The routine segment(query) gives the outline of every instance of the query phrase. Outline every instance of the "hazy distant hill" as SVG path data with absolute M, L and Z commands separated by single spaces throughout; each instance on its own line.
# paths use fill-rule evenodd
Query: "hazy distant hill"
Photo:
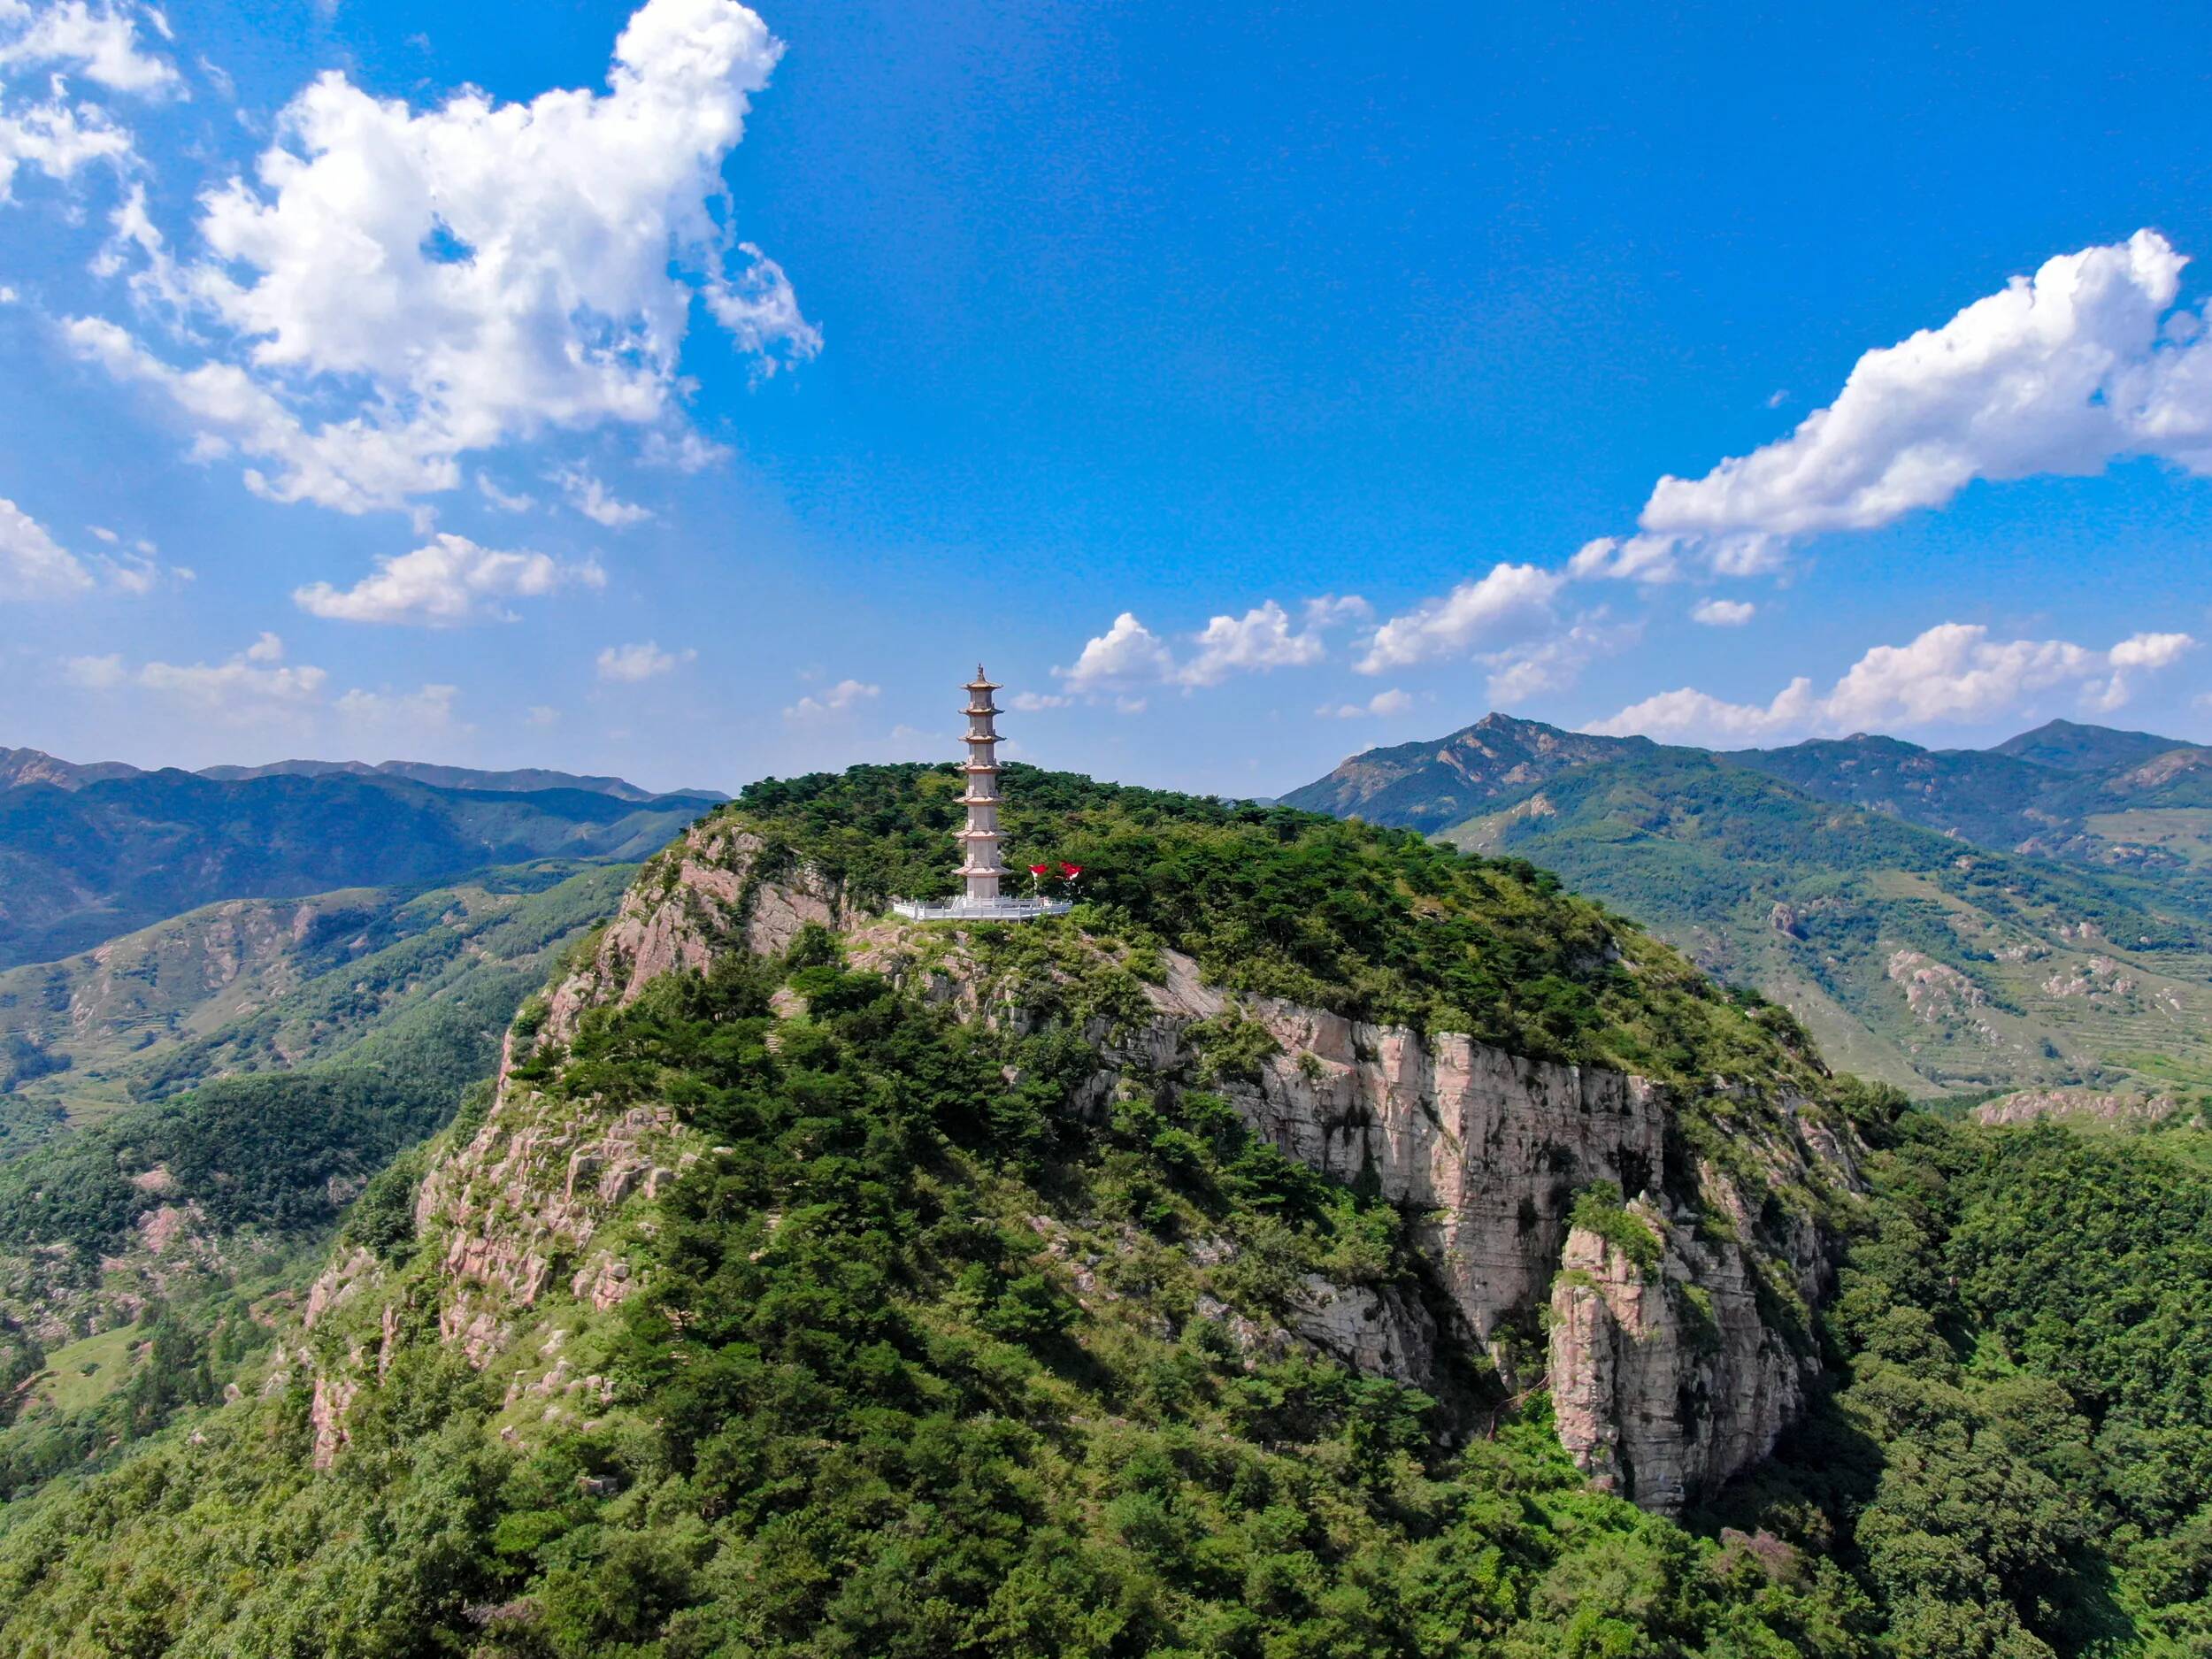
M 632 864 L 552 861 L 474 872 L 449 885 L 394 888 L 356 887 L 294 898 L 228 900 L 197 909 L 61 960 L 0 970 L 0 1159 L 57 1131 L 221 1075 L 296 1070 L 342 1057 L 372 1034 L 401 1033 L 444 1010 L 484 1003 L 495 1030 L 545 971 L 547 955 L 610 910 L 634 871 Z M 482 1069 L 487 1037 L 461 1042 L 471 1057 L 456 1083 Z
M 2212 751 L 2141 734 L 2050 726 L 1993 751 L 1933 751 L 1870 735 L 1728 755 L 1571 733 L 1495 715 L 1440 741 L 1368 752 L 1285 798 L 1286 803 L 1423 829 L 1458 846 L 1525 856 L 1657 928 L 1713 971 L 1790 1003 L 1840 1065 L 1924 1091 L 2124 1080 L 2212 1085 Z M 2023 758 L 2048 749 L 2075 758 L 2070 767 Z M 2122 757 L 2101 772 L 2079 767 L 2103 752 Z M 1447 801 L 1465 809 L 1456 822 L 1437 822 Z
M 231 783 L 275 776 L 317 778 L 340 776 L 419 783 L 442 788 L 481 790 L 507 793 L 578 788 L 637 803 L 675 795 L 718 802 L 727 798 L 719 792 L 702 789 L 671 790 L 659 795 L 618 777 L 579 774 L 539 768 L 488 771 L 409 761 L 364 762 L 294 759 L 257 765 L 217 765 L 200 769 L 191 775 Z M 0 788 L 35 782 L 73 790 L 96 782 L 150 775 L 147 771 L 121 762 L 72 763 L 32 749 L 0 749 Z
M 645 856 L 715 803 L 702 795 L 653 796 L 638 802 L 595 789 L 442 788 L 390 775 L 280 775 L 227 781 L 172 770 L 92 780 L 37 780 L 0 788 L 0 966 L 63 957 L 104 940 L 223 898 L 296 896 L 356 886 L 388 887 L 435 880 L 488 865 L 555 857 L 630 860 Z

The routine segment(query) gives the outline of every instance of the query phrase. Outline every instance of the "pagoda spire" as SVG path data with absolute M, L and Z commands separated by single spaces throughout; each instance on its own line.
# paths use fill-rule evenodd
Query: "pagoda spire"
M 961 800 L 966 811 L 964 827 L 955 834 L 962 845 L 964 856 L 959 870 L 967 900 L 973 904 L 993 904 L 1000 899 L 1004 870 L 1000 855 L 998 766 L 995 756 L 997 709 L 992 695 L 999 685 L 989 680 L 980 662 L 974 679 L 964 688 L 970 695 L 964 710 L 969 726 L 964 736 L 968 756 L 963 766 L 966 787 Z
M 992 695 L 999 687 L 979 662 L 973 680 L 965 684 L 965 758 L 959 768 L 964 779 L 964 823 L 953 834 L 963 852 L 957 872 L 964 888 L 957 897 L 926 899 L 897 898 L 889 906 L 895 914 L 920 922 L 1025 922 L 1042 917 L 1066 915 L 1073 907 L 1071 898 L 1005 892 L 1006 870 L 1002 856 L 1000 765 L 996 757 L 998 708 Z M 1079 873 L 1068 865 L 1066 874 Z

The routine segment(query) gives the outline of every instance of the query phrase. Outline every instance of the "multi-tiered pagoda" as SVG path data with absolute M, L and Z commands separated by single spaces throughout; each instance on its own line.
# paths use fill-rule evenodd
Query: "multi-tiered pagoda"
M 1007 895 L 1002 890 L 1006 872 L 1000 856 L 1002 835 L 998 821 L 1000 767 L 995 758 L 997 708 L 991 695 L 1000 686 L 989 680 L 979 663 L 975 679 L 964 687 L 969 696 L 963 711 L 969 726 L 962 739 L 968 753 L 963 765 L 964 823 L 955 834 L 964 852 L 957 872 L 964 887 L 961 895 L 948 901 L 897 900 L 893 904 L 895 913 L 915 919 L 1025 920 L 1070 910 L 1071 902 Z

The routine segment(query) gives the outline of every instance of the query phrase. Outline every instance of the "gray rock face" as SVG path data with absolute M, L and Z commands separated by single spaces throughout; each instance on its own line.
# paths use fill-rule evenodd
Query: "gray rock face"
M 1149 1015 L 1089 1031 L 1102 1066 L 1068 1110 L 1102 1111 L 1118 1092 L 1207 1087 L 1226 1098 L 1250 1127 L 1288 1155 L 1383 1195 L 1411 1217 L 1442 1298 L 1426 1306 L 1398 1287 L 1307 1283 L 1279 1329 L 1240 1333 L 1245 1346 L 1310 1345 L 1371 1372 L 1425 1384 L 1448 1344 L 1480 1344 L 1515 1388 L 1549 1387 L 1563 1443 L 1594 1479 L 1653 1509 L 1671 1510 L 1766 1455 L 1801 1406 L 1816 1363 L 1790 1317 L 1824 1293 L 1830 1263 L 1819 1208 L 1856 1183 L 1850 1133 L 1801 1102 L 1752 1101 L 1717 1086 L 1697 1107 L 1728 1132 L 1730 1174 L 1706 1160 L 1686 1168 L 1680 1102 L 1647 1079 L 1522 1057 L 1455 1035 L 1367 1024 L 1284 1001 L 1226 995 L 1171 952 L 1164 982 L 1146 987 Z M 502 1345 L 511 1313 L 557 1290 L 605 1309 L 634 1286 L 611 1222 L 700 1151 L 662 1107 L 615 1114 L 580 1102 L 560 1107 L 506 1075 L 484 1127 L 425 1179 L 418 1225 L 443 1238 L 441 1333 L 481 1360 Z M 843 931 L 854 964 L 883 971 L 973 1018 L 1026 1024 L 1018 988 L 989 983 L 989 969 L 959 931 L 852 917 L 834 888 L 803 869 L 761 872 L 752 836 L 708 822 L 647 869 L 588 961 L 557 987 L 541 1029 L 511 1050 L 565 1041 L 590 1007 L 629 1002 L 664 972 L 703 970 L 726 950 L 780 950 L 810 923 Z M 1617 1244 L 1572 1224 L 1578 1192 L 1597 1181 L 1616 1185 L 1655 1242 L 1648 1272 Z M 1226 1077 L 1210 1073 L 1206 1046 L 1225 1016 L 1263 1026 L 1270 1053 Z
M 1648 1508 L 1670 1512 L 1765 1455 L 1799 1411 L 1816 1362 L 1768 1310 L 1823 1294 L 1831 1269 L 1826 1240 L 1805 1217 L 1760 1228 L 1740 1182 L 1708 1164 L 1685 1174 L 1698 1188 L 1698 1205 L 1671 1204 L 1663 1191 L 1671 1099 L 1663 1087 L 1628 1074 L 1527 1059 L 1448 1033 L 1430 1037 L 1266 998 L 1243 998 L 1236 1010 L 1265 1028 L 1277 1048 L 1254 1079 L 1210 1085 L 1279 1148 L 1346 1182 L 1363 1181 L 1416 1217 L 1424 1250 L 1458 1314 L 1514 1386 L 1529 1386 L 1507 1335 L 1532 1333 L 1548 1307 L 1547 1372 L 1563 1443 L 1594 1479 Z M 1171 952 L 1166 985 L 1152 989 L 1156 1019 L 1106 1051 L 1110 1061 L 1144 1081 L 1190 1077 L 1199 1066 L 1189 1028 L 1231 1006 Z M 1788 1100 L 1763 1117 L 1743 1112 L 1749 1151 L 1774 1185 L 1844 1190 L 1857 1183 L 1852 1155 L 1833 1127 Z M 1577 1191 L 1596 1181 L 1617 1186 L 1663 1244 L 1663 1269 L 1650 1285 L 1624 1255 L 1571 1225 Z M 1421 1380 L 1428 1366 L 1401 1337 L 1406 1322 L 1377 1318 L 1363 1346 L 1349 1309 L 1340 1303 L 1322 1346 L 1371 1371 Z

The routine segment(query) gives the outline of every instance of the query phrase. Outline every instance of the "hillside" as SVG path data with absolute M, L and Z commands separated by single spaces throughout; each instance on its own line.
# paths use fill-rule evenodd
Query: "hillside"
M 425 887 L 352 888 L 285 900 L 234 900 L 204 907 L 60 961 L 0 970 L 0 1158 L 14 1155 L 66 1124 L 95 1120 L 120 1105 L 173 1092 L 208 1077 L 303 1067 L 337 1056 L 364 1037 L 439 999 L 470 994 L 477 981 L 495 980 L 509 987 L 511 1007 L 542 977 L 543 954 L 605 914 L 634 868 L 554 860 L 472 872 L 460 883 Z
M 357 886 L 392 887 L 437 880 L 479 868 L 550 857 L 634 860 L 649 853 L 712 803 L 682 795 L 630 802 L 595 790 L 445 789 L 394 778 L 274 776 L 228 782 L 173 771 L 61 785 L 38 781 L 0 789 L 0 967 L 64 958 L 104 941 L 220 899 L 296 897 Z
M 1847 1654 L 1855 1589 L 1829 1565 L 1774 1578 L 1656 1516 L 1760 1455 L 1820 1374 L 1809 1328 L 1855 1156 L 1839 1090 L 1776 1011 L 1722 995 L 1670 952 L 1518 864 L 1470 860 L 1409 835 L 1013 771 L 1016 847 L 1083 864 L 1086 901 L 1064 921 L 961 933 L 885 920 L 884 892 L 941 881 L 958 780 L 949 769 L 889 768 L 758 787 L 647 865 L 607 930 L 518 1021 L 497 1098 L 369 1187 L 303 1317 L 241 1364 L 241 1398 L 86 1486 L 22 1504 L 0 1545 L 11 1648 L 46 1654 L 130 1592 L 142 1643 L 250 1651 L 344 1627 L 361 1650 L 817 1653 L 1345 1651 L 1554 1653 L 1567 1609 L 1590 1640 Z
M 1279 797 L 1280 805 L 1432 833 L 1463 821 L 1494 802 L 1525 795 L 1561 771 L 1655 748 L 1648 740 L 1593 736 L 1494 714 L 1434 742 L 1406 744 L 1367 751 L 1347 760 L 1325 777 Z
M 613 905 L 634 867 L 550 864 L 481 872 L 463 886 L 410 894 L 358 890 L 276 904 L 239 901 L 187 916 L 73 961 L 0 974 L 0 1000 L 30 982 L 54 993 L 60 1033 L 36 1032 L 49 1069 L 0 1101 L 0 1386 L 17 1390 L 0 1441 L 0 1493 L 14 1491 L 160 1426 L 173 1412 L 211 1397 L 213 1370 L 267 1348 L 272 1312 L 296 1303 L 342 1211 L 373 1175 L 452 1115 L 465 1086 L 488 1074 L 512 1012 L 572 942 Z M 18 1048 L 45 1001 L 1 1010 Z
M 90 1651 L 703 1655 L 1250 1655 L 2165 1658 L 2211 1639 L 2212 1309 L 2200 1294 L 2212 1204 L 2200 1111 L 2109 1118 L 2091 1133 L 1943 1120 L 1823 1072 L 1786 1015 L 1717 989 L 1660 946 L 1516 860 L 1470 859 L 1404 834 L 1012 770 L 1018 851 L 1063 856 L 1102 878 L 1069 918 L 1015 928 L 926 928 L 882 916 L 883 895 L 941 883 L 956 779 L 942 769 L 871 768 L 757 787 L 657 856 L 513 1026 L 497 1087 L 367 1185 L 303 1300 L 278 1275 L 210 1295 L 197 1326 L 153 1301 L 127 1339 L 54 1349 L 0 1455 L 19 1494 L 0 1511 L 0 1645 L 37 1657 Z M 156 1159 L 230 1133 L 279 1144 L 298 1121 L 211 1099 L 200 1124 L 108 1140 L 118 1197 L 150 1170 L 265 1213 L 296 1196 Z M 64 1178 L 0 1187 L 0 1225 L 30 1238 Z M 113 1248 L 112 1221 L 93 1213 L 39 1256 L 65 1267 Z M 368 1117 L 317 1166 L 358 1168 L 382 1141 Z M 38 1480 L 84 1452 L 88 1424 L 109 1435 L 103 1473 Z
M 1993 751 L 1932 751 L 1871 736 L 1725 755 L 1618 740 L 1584 740 L 1494 715 L 1443 743 L 1456 754 L 1473 744 L 1520 759 L 1486 778 L 1483 807 L 1436 833 L 1469 849 L 1513 851 L 1646 921 L 1723 979 L 1755 987 L 1796 1011 L 1839 1064 L 1919 1093 L 2073 1085 L 2155 1089 L 2212 1086 L 2212 890 L 2196 872 L 2191 825 L 2212 815 L 2187 804 L 2208 775 L 2185 745 L 2104 772 L 2063 771 Z M 1432 744 L 1373 752 L 1289 799 L 1330 797 L 1347 780 L 1411 768 L 1370 799 L 1384 807 L 1428 795 L 1438 774 Z M 2164 824 L 2165 842 L 2114 838 Z M 2074 727 L 2070 752 L 2086 757 L 2095 746 Z

